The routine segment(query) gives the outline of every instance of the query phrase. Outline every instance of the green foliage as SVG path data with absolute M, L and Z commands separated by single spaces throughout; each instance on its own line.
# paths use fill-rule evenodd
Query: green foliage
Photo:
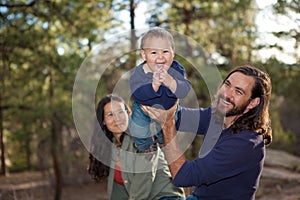
M 40 141 L 49 140 L 49 136 L 53 120 L 56 124 L 56 127 L 74 128 L 71 109 L 72 102 L 71 97 L 74 80 L 77 71 L 83 59 L 89 52 L 92 48 L 92 46 L 100 41 L 102 36 L 108 28 L 113 28 L 111 15 L 107 12 L 111 6 L 111 2 L 105 1 L 100 2 L 96 1 L 89 2 L 83 1 L 33 1 L 27 4 L 17 1 L 1 2 L 1 15 L 2 19 L 1 30 L 1 44 L 2 48 L 1 53 L 3 59 L 1 63 L 1 76 L 4 75 L 3 87 L 1 83 L 1 96 L 4 100 L 4 129 L 10 129 L 7 133 L 8 142 L 17 145 L 7 145 L 7 151 L 11 151 L 9 158 L 13 164 L 12 169 L 22 168 L 21 163 L 30 168 L 31 163 L 24 164 L 24 160 L 30 160 L 31 155 L 28 153 L 19 154 L 18 152 L 34 152 L 36 147 Z M 31 151 L 24 151 L 24 147 L 30 150 Z
M 152 18 L 156 18 L 154 25 L 161 25 L 189 36 L 196 40 L 209 54 L 216 53 L 225 58 L 227 60 L 217 64 L 227 65 L 230 63 L 234 65 L 240 62 L 250 61 L 252 45 L 256 37 L 255 33 L 256 29 L 254 20 L 256 9 L 253 0 L 233 1 L 182 1 L 170 1 L 167 11 L 158 9 L 157 11 L 152 13 Z M 157 17 L 164 17 L 166 18 L 161 19 Z M 164 15 L 166 11 L 168 15 Z M 167 3 L 168 1 L 163 1 Z
M 273 58 L 272 58 L 267 61 L 265 69 L 269 74 L 271 78 L 272 84 L 272 95 L 270 109 L 274 139 L 274 141 L 271 145 L 272 148 L 283 149 L 293 153 L 299 152 L 297 147 L 300 140 L 299 130 L 298 125 L 298 121 L 300 113 L 300 108 L 298 102 L 300 97 L 298 92 L 300 88 L 299 80 L 300 76 L 300 71 L 293 66 L 284 64 Z
M 295 134 L 292 131 L 288 130 L 284 130 L 282 125 L 279 112 L 275 110 L 272 110 L 271 118 L 272 122 L 273 140 L 273 141 L 270 146 L 271 148 L 283 150 L 293 153 L 297 153 L 295 152 L 296 148 L 296 143 L 297 139 Z

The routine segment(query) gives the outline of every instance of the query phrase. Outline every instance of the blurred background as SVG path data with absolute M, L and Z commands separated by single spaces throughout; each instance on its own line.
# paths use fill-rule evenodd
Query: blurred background
M 223 76 L 234 67 L 241 64 L 250 63 L 267 71 L 271 76 L 273 90 L 270 109 L 274 139 L 268 150 L 260 188 L 257 194 L 257 199 L 300 199 L 300 159 L 300 128 L 299 124 L 300 116 L 300 45 L 300 4 L 298 0 L 217 0 L 205 1 L 163 0 L 159 1 L 129 0 L 86 1 L 82 0 L 71 1 L 63 0 L 0 0 L 1 27 L 0 32 L 0 51 L 1 55 L 0 74 L 0 199 L 106 199 L 106 183 L 94 183 L 87 174 L 88 154 L 77 133 L 72 116 L 72 92 L 76 74 L 81 64 L 95 46 L 122 32 L 138 29 L 144 29 L 156 26 L 176 31 L 191 38 L 203 47 L 210 61 L 217 66 Z M 97 88 L 97 100 L 113 90 L 115 82 L 123 74 L 133 68 L 139 58 L 135 56 L 126 56 L 114 61 L 112 68 L 105 71 Z M 210 105 L 210 98 L 204 82 L 194 73 L 192 68 L 187 68 L 187 74 L 197 95 L 198 105 L 205 106 Z M 197 156 L 202 141 L 196 138 L 185 154 L 191 159 Z M 133 30 L 130 40 L 134 46 L 138 37 Z

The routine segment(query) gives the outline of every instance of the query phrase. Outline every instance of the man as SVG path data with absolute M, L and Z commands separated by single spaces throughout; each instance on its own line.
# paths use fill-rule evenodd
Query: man
M 181 108 L 179 115 L 180 126 L 173 121 L 174 108 L 172 108 L 165 113 L 160 110 L 148 107 L 143 109 L 154 119 L 161 122 L 164 136 L 165 147 L 164 149 L 166 157 L 168 161 L 174 184 L 177 186 L 186 187 L 195 186 L 191 199 L 210 199 L 214 200 L 221 199 L 254 200 L 263 166 L 265 154 L 265 145 L 271 144 L 272 136 L 268 109 L 271 92 L 271 82 L 268 75 L 255 67 L 249 66 L 241 66 L 230 72 L 221 85 L 217 92 L 214 104 L 208 108 L 195 109 Z M 173 139 L 176 135 L 176 128 L 182 131 L 195 131 L 199 134 L 205 133 L 205 138 L 202 147 L 206 145 L 205 153 L 192 161 L 187 161 L 178 145 Z M 162 118 L 163 114 L 167 114 L 166 119 L 164 124 Z M 208 128 L 211 127 L 219 127 L 211 124 L 220 124 L 219 128 Z

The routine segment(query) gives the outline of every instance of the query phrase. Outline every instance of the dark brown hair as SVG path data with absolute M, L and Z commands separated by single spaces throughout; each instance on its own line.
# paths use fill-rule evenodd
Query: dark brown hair
M 96 119 L 94 131 L 91 140 L 91 142 L 89 158 L 88 172 L 91 176 L 91 178 L 97 181 L 99 181 L 105 179 L 109 174 L 109 167 L 108 165 L 103 163 L 97 159 L 94 155 L 104 155 L 106 156 L 105 160 L 110 160 L 109 158 L 111 155 L 111 150 L 110 146 L 107 146 L 103 140 L 103 137 L 101 140 L 100 134 L 105 134 L 105 135 L 109 140 L 109 141 L 113 142 L 113 133 L 105 126 L 103 122 L 104 120 L 104 106 L 112 101 L 115 101 L 123 103 L 127 112 L 129 111 L 127 106 L 122 98 L 118 96 L 111 94 L 109 94 L 102 98 L 99 102 L 96 111 L 97 121 Z M 122 141 L 125 133 L 124 132 L 120 139 L 121 139 L 121 143 Z M 100 124 L 102 131 L 98 129 Z

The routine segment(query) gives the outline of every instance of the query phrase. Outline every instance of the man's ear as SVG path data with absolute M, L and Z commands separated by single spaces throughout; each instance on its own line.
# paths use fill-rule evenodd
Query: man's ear
M 249 110 L 257 106 L 257 104 L 258 106 L 260 102 L 260 98 L 259 97 L 255 97 L 257 98 L 252 99 L 248 105 L 247 107 Z

